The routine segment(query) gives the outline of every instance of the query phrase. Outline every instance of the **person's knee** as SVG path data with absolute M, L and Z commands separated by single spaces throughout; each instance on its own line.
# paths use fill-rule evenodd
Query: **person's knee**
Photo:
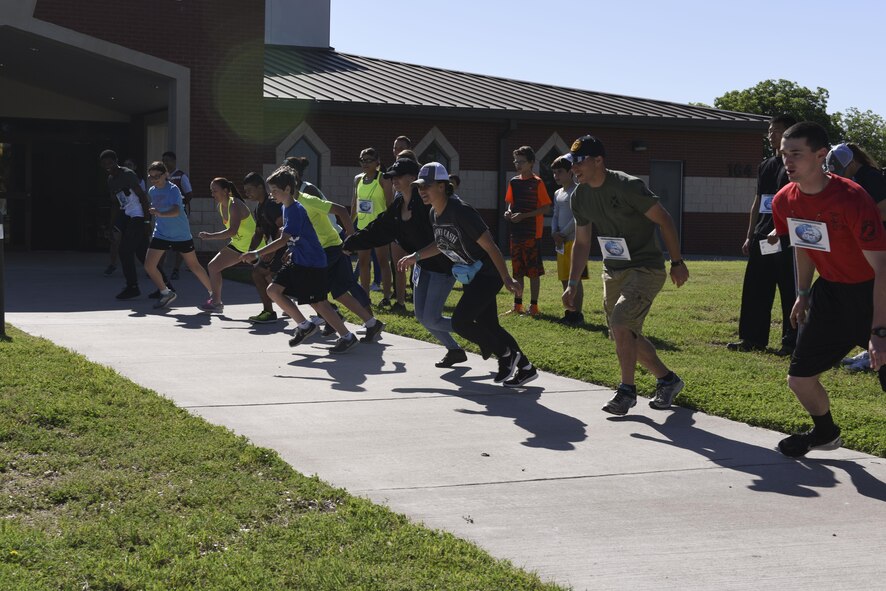
M 789 389 L 796 394 L 804 392 L 814 385 L 818 377 L 803 377 L 788 375 L 786 379 Z

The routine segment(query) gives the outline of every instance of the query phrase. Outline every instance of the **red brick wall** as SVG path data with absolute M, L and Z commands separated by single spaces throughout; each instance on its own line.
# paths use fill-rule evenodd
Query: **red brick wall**
M 255 169 L 261 162 L 264 17 L 264 0 L 224 0 L 179 2 L 174 0 L 158 0 L 150 2 L 113 2 L 106 0 L 75 2 L 68 0 L 38 0 L 35 12 L 36 18 L 188 67 L 191 78 L 191 148 L 189 173 L 197 196 L 208 196 L 209 181 L 217 175 L 240 181 L 245 171 Z M 148 158 L 159 158 L 160 154 L 147 154 Z
M 726 256 L 742 256 L 741 247 L 746 237 L 749 217 L 747 213 L 683 213 L 683 252 L 690 254 L 708 254 Z

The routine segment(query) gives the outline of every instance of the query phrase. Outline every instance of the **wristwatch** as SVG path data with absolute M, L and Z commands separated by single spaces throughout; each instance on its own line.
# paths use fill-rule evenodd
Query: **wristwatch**
M 678 260 L 671 260 L 670 264 L 671 268 L 676 267 L 683 265 L 684 265 L 684 261 L 685 260 L 682 259 Z
M 886 327 L 875 327 L 871 329 L 871 334 L 878 337 L 882 338 L 886 337 Z

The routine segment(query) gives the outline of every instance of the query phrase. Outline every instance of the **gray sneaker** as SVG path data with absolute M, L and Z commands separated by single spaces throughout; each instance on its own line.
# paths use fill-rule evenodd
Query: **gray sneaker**
M 616 389 L 614 397 L 607 402 L 607 404 L 601 409 L 612 414 L 621 416 L 626 415 L 630 408 L 635 407 L 637 400 L 637 394 L 621 389 Z
M 154 305 L 153 308 L 158 309 L 168 307 L 177 297 L 176 291 L 169 291 L 166 295 L 162 295 Z
M 649 402 L 649 406 L 654 409 L 663 410 L 670 408 L 676 396 L 683 389 L 685 385 L 684 381 L 674 374 L 674 379 L 671 383 L 666 383 L 660 380 L 657 383 L 654 398 Z

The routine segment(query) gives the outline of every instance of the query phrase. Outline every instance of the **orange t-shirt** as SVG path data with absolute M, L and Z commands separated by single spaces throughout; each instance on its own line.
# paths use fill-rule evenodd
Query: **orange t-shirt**
M 510 179 L 505 199 L 506 203 L 511 205 L 511 211 L 515 213 L 523 213 L 535 210 L 553 203 L 541 178 L 535 175 L 527 179 L 517 176 Z M 544 221 L 542 215 L 536 215 L 534 227 L 527 221 L 510 224 L 510 235 L 513 240 L 519 240 L 538 239 L 542 237 Z

